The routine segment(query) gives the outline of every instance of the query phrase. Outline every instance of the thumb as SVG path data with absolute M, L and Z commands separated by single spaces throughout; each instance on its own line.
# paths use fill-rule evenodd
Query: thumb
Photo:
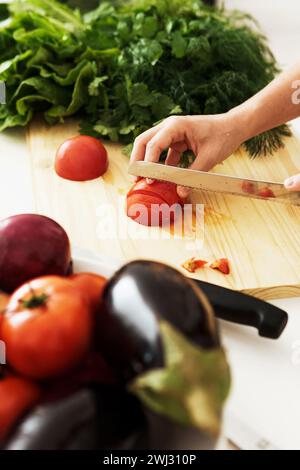
M 291 191 L 300 191 L 300 174 L 297 174 L 297 175 L 287 178 L 284 182 L 284 184 L 285 188 Z

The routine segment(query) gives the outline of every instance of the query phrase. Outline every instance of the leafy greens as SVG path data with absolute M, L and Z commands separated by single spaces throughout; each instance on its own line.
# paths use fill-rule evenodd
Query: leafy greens
M 111 2 L 101 2 L 98 8 L 84 14 L 54 0 L 15 0 L 11 5 L 9 18 L 0 23 L 0 80 L 6 83 L 8 104 L 0 106 L 0 131 L 12 126 L 26 126 L 37 112 L 42 112 L 46 121 L 51 124 L 61 122 L 69 116 L 76 115 L 81 116 L 81 131 L 86 134 L 102 137 L 128 144 L 138 135 L 158 121 L 174 114 L 212 114 L 225 112 L 247 99 L 273 79 L 278 70 L 273 56 L 251 17 L 240 12 L 208 7 L 199 0 L 142 0 Z M 283 146 L 283 137 L 290 134 L 287 126 L 282 126 L 244 143 L 250 155 L 267 154 Z

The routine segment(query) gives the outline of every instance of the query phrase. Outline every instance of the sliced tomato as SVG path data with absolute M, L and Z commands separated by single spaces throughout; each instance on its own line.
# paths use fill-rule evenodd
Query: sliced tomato
M 177 192 L 176 185 L 171 183 L 159 181 L 155 181 L 151 184 L 147 183 L 146 179 L 141 179 L 129 190 L 128 197 L 132 194 L 143 194 L 147 195 L 148 194 L 159 196 L 166 204 L 171 205 L 178 203 L 182 204 L 182 199 L 178 196 Z
M 158 208 L 164 203 L 160 198 L 153 195 L 145 194 L 133 194 L 127 198 L 127 215 L 135 221 L 140 224 L 148 226 L 157 226 L 161 224 L 161 217 L 158 216 Z M 154 222 L 157 220 L 157 223 Z
M 213 269 L 219 270 L 221 272 L 226 275 L 230 274 L 230 268 L 228 259 L 224 258 L 222 258 L 213 262 L 210 266 Z
M 151 184 L 148 184 L 145 179 L 141 179 L 132 187 L 127 196 L 127 215 L 138 223 L 149 226 L 159 226 L 172 223 L 181 209 L 177 206 L 182 206 L 183 202 L 177 194 L 176 185 L 168 183 L 157 181 Z M 146 209 L 139 212 L 137 209 L 137 205 L 141 205 Z M 169 209 L 174 206 L 173 210 Z
M 194 258 L 189 259 L 185 262 L 182 265 L 182 267 L 191 273 L 195 273 L 198 270 L 204 267 L 207 263 L 207 261 L 193 257 Z

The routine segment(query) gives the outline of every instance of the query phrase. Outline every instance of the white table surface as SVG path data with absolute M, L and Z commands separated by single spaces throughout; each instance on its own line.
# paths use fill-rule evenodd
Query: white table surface
M 282 449 L 300 449 L 300 435 L 299 431 L 300 415 L 299 395 L 300 389 L 300 297 L 273 302 L 289 312 L 289 324 L 279 341 L 261 339 L 254 330 L 222 322 L 221 327 L 225 346 L 228 352 L 232 369 L 233 381 L 232 393 L 227 408 L 233 411 L 246 424 Z M 19 213 L 24 213 L 34 211 L 27 152 L 23 132 L 14 130 L 0 135 L 0 218 Z M 288 64 L 295 60 L 299 50 L 296 39 L 299 35 L 300 2 L 296 0 L 288 0 L 284 2 L 276 0 L 262 2 L 258 0 L 227 0 L 228 6 L 237 6 L 254 12 L 271 38 L 271 42 L 277 56 L 282 64 Z M 300 130 L 299 119 L 296 127 Z

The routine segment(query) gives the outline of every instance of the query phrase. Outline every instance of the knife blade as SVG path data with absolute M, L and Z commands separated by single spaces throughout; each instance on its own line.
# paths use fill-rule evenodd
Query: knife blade
M 143 161 L 138 161 L 130 164 L 128 172 L 132 175 L 165 181 L 203 191 L 208 191 L 264 200 L 269 200 L 282 203 L 296 205 L 300 205 L 300 192 L 290 192 L 285 188 L 283 183 L 263 180 L 258 180 L 195 170 L 177 167 L 156 163 L 151 163 Z

